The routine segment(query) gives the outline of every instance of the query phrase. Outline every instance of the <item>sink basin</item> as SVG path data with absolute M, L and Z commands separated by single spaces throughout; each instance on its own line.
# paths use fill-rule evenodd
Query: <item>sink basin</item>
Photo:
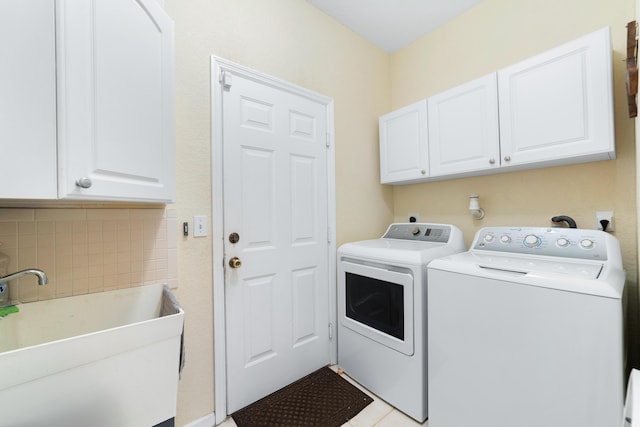
M 113 426 L 126 427 L 153 426 L 175 417 L 184 311 L 180 307 L 170 304 L 171 297 L 169 288 L 160 284 L 17 305 L 20 311 L 0 319 L 0 426 Z

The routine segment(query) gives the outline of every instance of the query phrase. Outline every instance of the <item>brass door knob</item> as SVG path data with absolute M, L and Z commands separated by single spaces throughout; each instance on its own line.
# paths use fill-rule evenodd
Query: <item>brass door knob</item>
M 236 269 L 240 267 L 241 267 L 242 263 L 240 259 L 237 257 L 232 257 L 229 261 L 229 266 L 232 268 Z

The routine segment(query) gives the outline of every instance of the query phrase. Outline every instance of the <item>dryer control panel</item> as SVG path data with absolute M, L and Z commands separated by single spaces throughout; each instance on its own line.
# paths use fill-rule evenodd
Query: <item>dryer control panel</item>
M 602 231 L 570 228 L 516 227 L 489 227 L 479 230 L 470 249 L 476 250 L 548 256 L 570 258 L 596 260 L 603 261 L 607 259 L 607 251 L 606 240 L 609 236 Z
M 383 238 L 401 239 L 406 240 L 432 242 L 447 243 L 449 240 L 451 232 L 451 227 L 447 225 L 441 224 L 415 223 L 392 223 L 382 237 Z

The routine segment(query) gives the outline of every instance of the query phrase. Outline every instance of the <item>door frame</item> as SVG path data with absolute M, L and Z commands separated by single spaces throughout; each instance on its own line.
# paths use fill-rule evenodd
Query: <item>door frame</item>
M 213 381 L 214 391 L 214 410 L 216 425 L 227 417 L 226 336 L 225 307 L 224 256 L 223 180 L 224 174 L 223 164 L 222 99 L 223 92 L 221 81 L 225 71 L 301 96 L 322 104 L 326 106 L 327 138 L 327 197 L 328 221 L 327 240 L 328 238 L 329 319 L 332 325 L 332 333 L 330 337 L 330 363 L 337 364 L 337 349 L 336 328 L 337 323 L 336 298 L 336 218 L 334 100 L 304 88 L 237 64 L 216 56 L 211 56 L 211 149 L 212 209 L 213 291 L 214 375 Z

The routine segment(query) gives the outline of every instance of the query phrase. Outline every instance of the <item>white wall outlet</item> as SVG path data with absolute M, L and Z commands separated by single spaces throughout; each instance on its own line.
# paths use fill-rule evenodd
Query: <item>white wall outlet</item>
M 614 211 L 596 211 L 596 230 L 603 230 L 603 225 L 600 221 L 608 221 L 605 231 L 610 232 L 615 231 L 614 216 Z
M 411 223 L 420 221 L 419 216 L 419 214 L 415 213 L 409 213 L 407 219 L 407 221 Z
M 208 232 L 207 221 L 207 215 L 198 215 L 194 217 L 194 224 L 193 237 L 202 237 L 207 236 Z

